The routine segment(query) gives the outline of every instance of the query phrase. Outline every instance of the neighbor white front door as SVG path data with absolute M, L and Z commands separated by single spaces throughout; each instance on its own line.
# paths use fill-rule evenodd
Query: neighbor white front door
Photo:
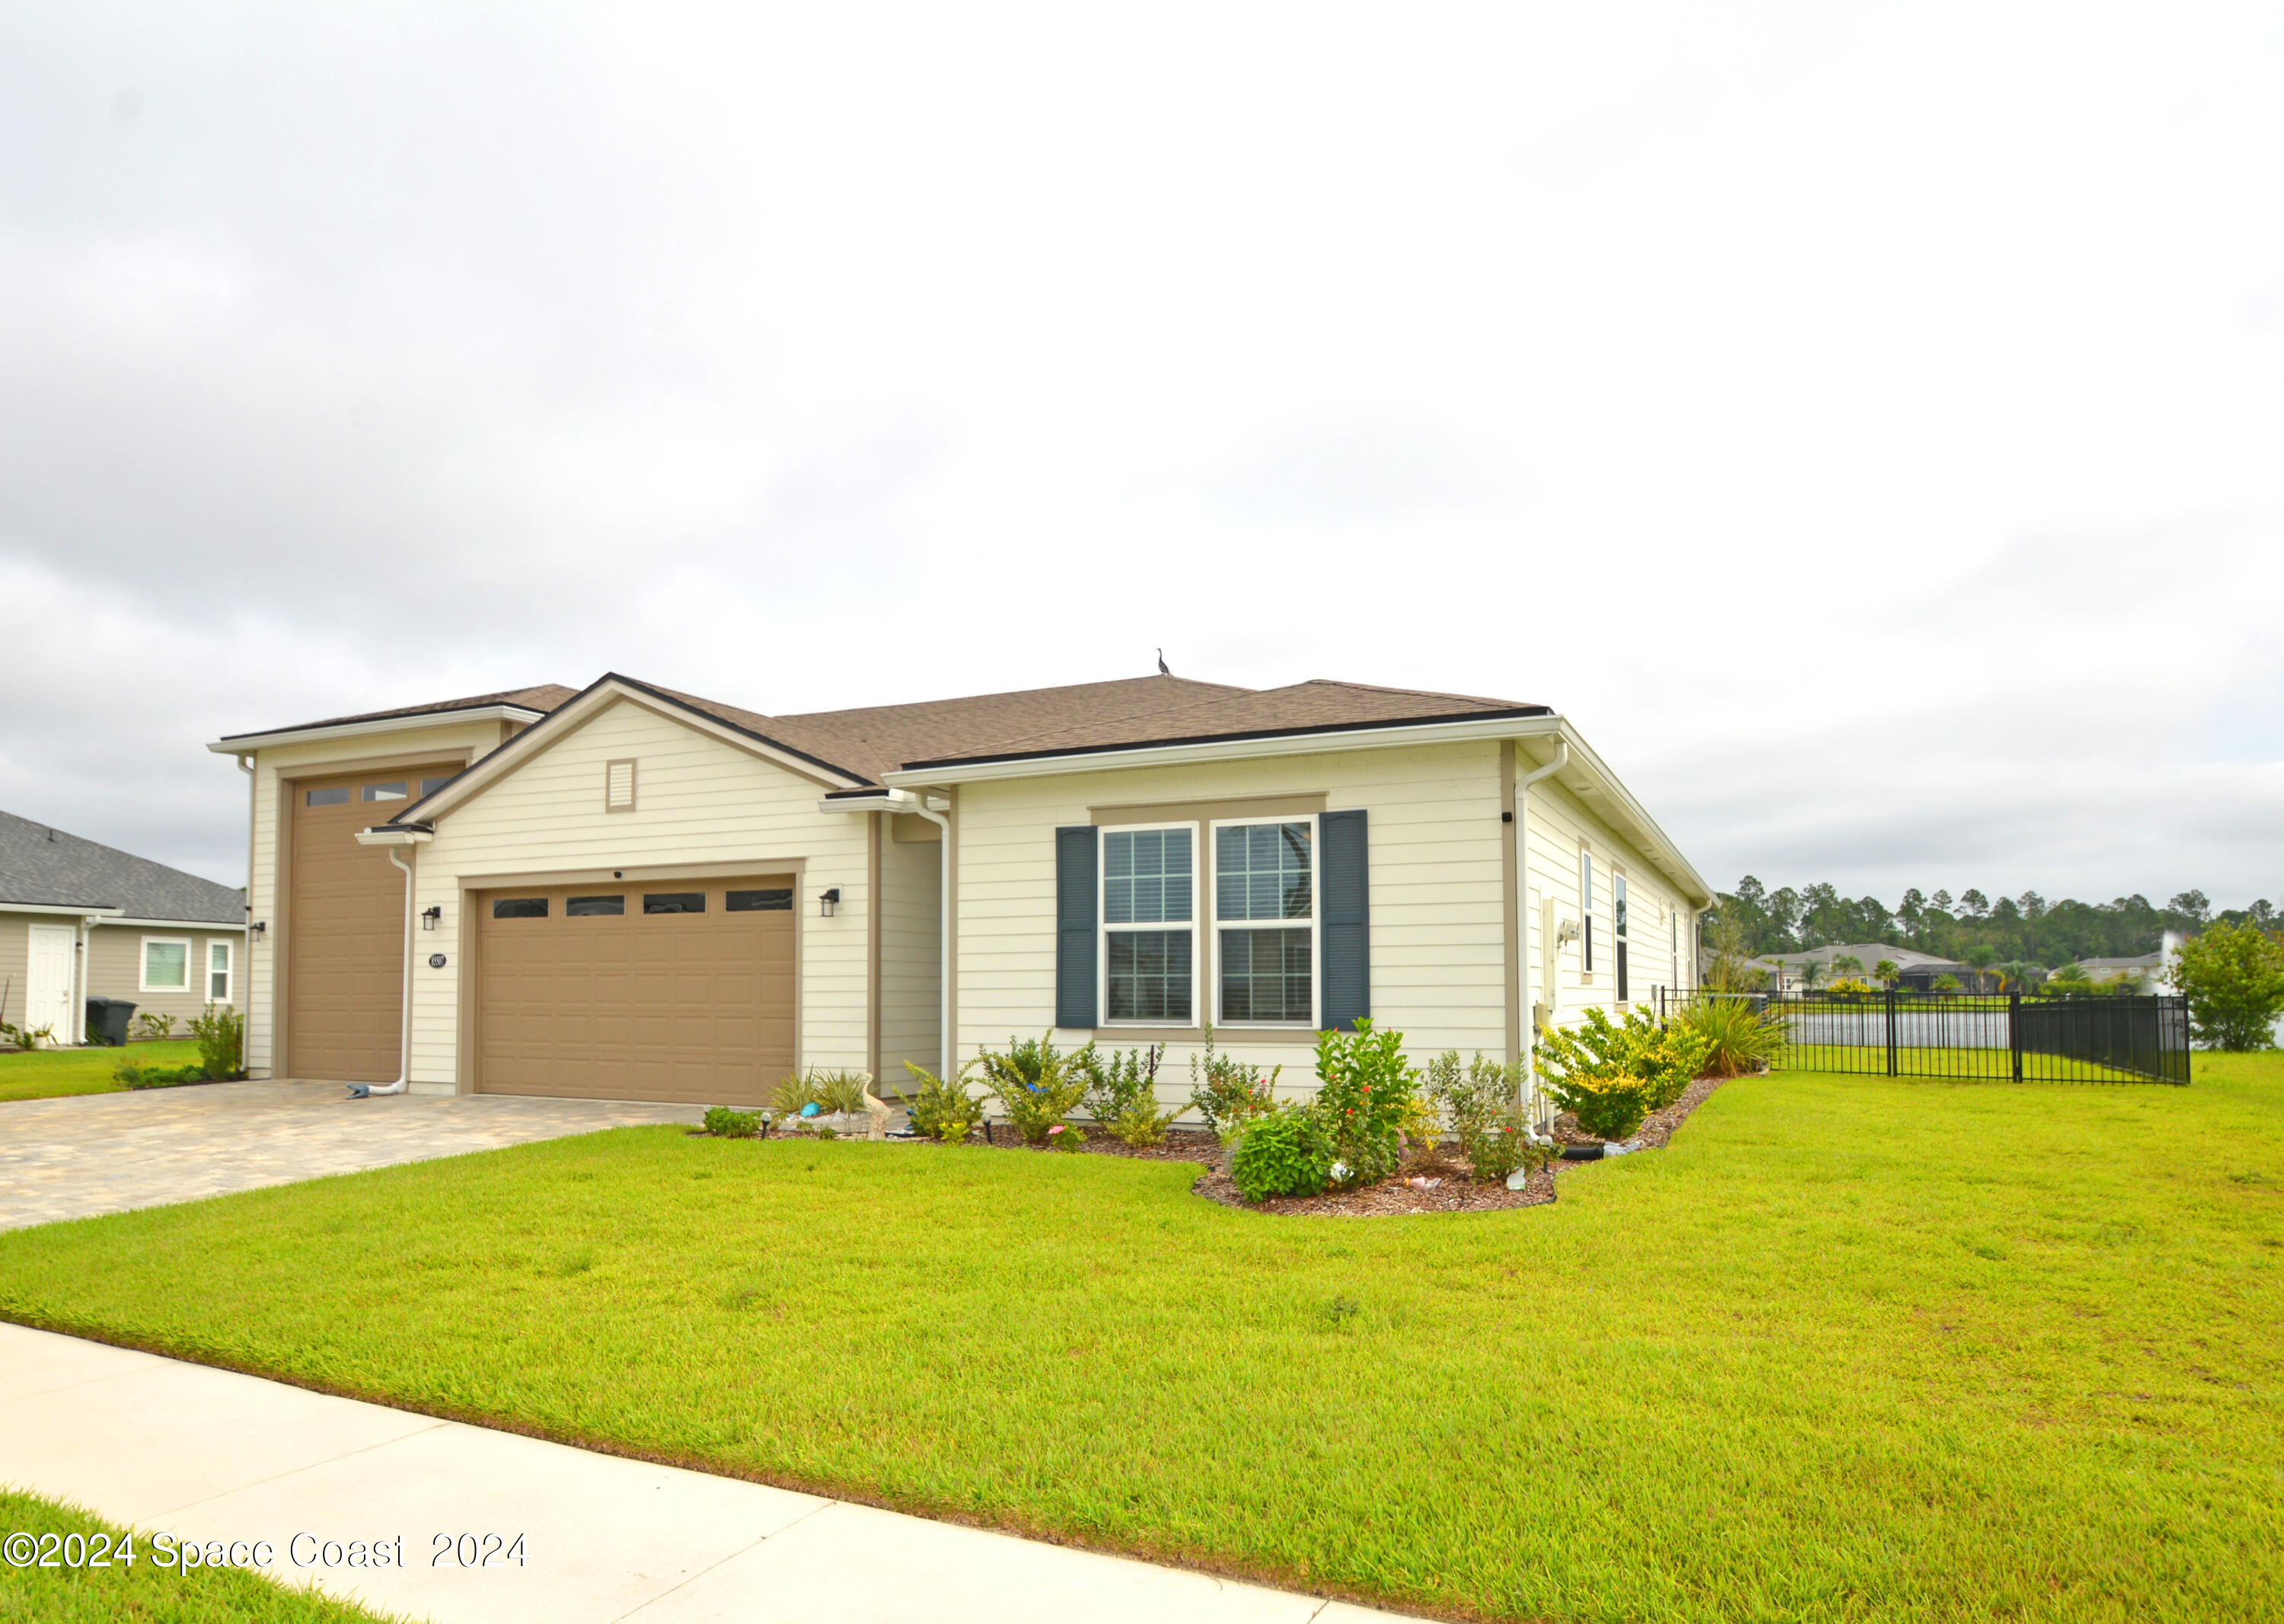
M 79 1042 L 81 1023 L 73 1019 L 74 971 L 77 933 L 73 926 L 34 924 L 29 928 L 25 1025 L 28 1030 L 51 1027 L 56 1044 L 68 1044 Z

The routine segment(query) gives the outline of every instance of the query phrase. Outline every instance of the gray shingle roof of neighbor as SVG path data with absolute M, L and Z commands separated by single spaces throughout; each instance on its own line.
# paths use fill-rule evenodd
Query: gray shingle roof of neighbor
M 4 812 L 0 812 L 0 902 L 57 904 L 59 910 L 84 907 L 117 907 L 129 918 L 237 925 L 245 923 L 244 894 L 234 888 Z
M 1867 972 L 1881 959 L 1892 960 L 1903 972 L 1926 968 L 1955 970 L 1965 967 L 1953 961 L 1888 943 L 1831 944 L 1811 949 L 1766 954 L 1757 963 L 1796 964 L 1811 960 L 1827 965 L 1836 957 L 1849 955 L 1859 959 Z
M 2083 958 L 2077 961 L 2080 967 L 2089 972 L 2108 972 L 2162 969 L 2164 964 L 2164 954 L 2161 951 L 2139 956 Z

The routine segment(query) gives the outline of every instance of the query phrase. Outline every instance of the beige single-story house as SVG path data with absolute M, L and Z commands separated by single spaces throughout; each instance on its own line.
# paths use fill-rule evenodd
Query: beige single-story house
M 1306 1086 L 1315 1033 L 1363 1018 L 1404 1031 L 1409 1049 L 1521 1056 L 1535 1024 L 1642 1000 L 1693 980 L 1695 921 L 1710 889 L 1568 722 L 1545 706 L 1319 681 L 1261 691 L 1164 675 L 814 714 L 769 716 L 609 674 L 581 690 L 549 685 L 231 736 L 208 747 L 236 757 L 252 782 L 249 1063 L 253 1074 L 483 1092 L 751 1105 L 796 1069 L 857 1068 L 901 1087 L 906 1060 L 935 1070 L 1052 1027 L 1060 1043 L 1167 1044 L 1165 1098 L 1180 1099 L 1206 1036 Z
M 242 1005 L 246 898 L 239 890 L 12 815 L 0 811 L 0 1019 L 27 1030 L 51 1029 L 57 1045 L 79 1044 L 85 1037 L 85 1002 L 94 995 L 129 1000 L 142 1012 L 172 1015 L 178 1028 L 213 1003 Z

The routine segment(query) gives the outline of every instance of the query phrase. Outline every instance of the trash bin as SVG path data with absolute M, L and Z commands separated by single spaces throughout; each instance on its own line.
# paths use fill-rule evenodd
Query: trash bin
M 90 1042 L 113 1047 L 123 1046 L 128 1037 L 130 1020 L 137 1006 L 131 1001 L 102 996 L 90 996 L 86 1001 L 88 1036 Z

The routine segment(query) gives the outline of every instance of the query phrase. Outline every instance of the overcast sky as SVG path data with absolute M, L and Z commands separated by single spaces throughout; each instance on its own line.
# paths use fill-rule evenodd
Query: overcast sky
M 228 881 L 244 878 L 244 779 L 202 745 L 223 733 L 614 670 L 773 713 L 1145 675 L 1161 645 L 1178 674 L 1262 687 L 1322 675 L 1547 702 L 1573 718 L 1710 879 L 2084 895 L 2204 888 L 2223 906 L 2284 891 L 2284 8 L 1908 5 L 862 6 L 113 6 L 20 1 L 0 9 L 0 807 Z

